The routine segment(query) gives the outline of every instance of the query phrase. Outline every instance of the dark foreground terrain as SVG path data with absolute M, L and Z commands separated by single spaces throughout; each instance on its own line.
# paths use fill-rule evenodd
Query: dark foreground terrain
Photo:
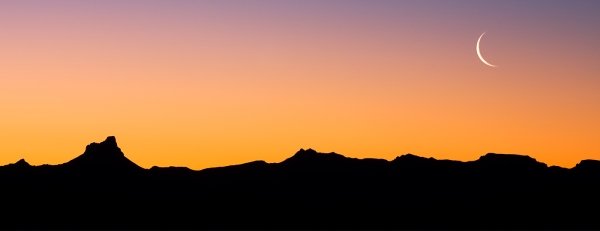
M 332 153 L 318 153 L 313 150 L 301 150 L 288 159 L 280 163 L 253 162 L 239 165 L 195 171 L 177 167 L 144 169 L 127 159 L 118 147 L 114 137 L 108 137 L 105 141 L 88 145 L 84 153 L 71 161 L 60 165 L 31 166 L 23 160 L 0 168 L 0 228 L 19 229 L 88 229 L 92 228 L 115 229 L 370 229 L 600 229 L 600 161 L 584 160 L 572 169 L 550 167 L 527 156 L 500 154 L 487 154 L 474 161 L 466 162 L 425 158 L 407 154 L 390 161 L 379 159 L 355 159 Z

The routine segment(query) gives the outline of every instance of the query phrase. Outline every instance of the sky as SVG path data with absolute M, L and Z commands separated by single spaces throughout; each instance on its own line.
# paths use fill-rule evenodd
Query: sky
M 126 156 L 143 167 L 160 166 L 186 166 L 195 169 L 236 164 L 257 160 L 280 162 L 302 148 L 312 148 L 322 152 L 335 152 L 358 158 L 370 157 L 388 159 L 407 153 L 428 157 L 469 161 L 489 152 L 525 154 L 551 165 L 572 167 L 582 159 L 600 159 L 600 28 L 600 1 L 574 0 L 453 0 L 363 0 L 233 0 L 229 1 L 155 0 L 52 1 L 2 0 L 0 6 L 0 164 L 12 163 L 22 158 L 35 165 L 63 163 L 83 153 L 86 145 L 114 135 Z M 477 58 L 476 39 L 484 32 L 480 49 L 485 59 L 498 67 L 487 67 Z

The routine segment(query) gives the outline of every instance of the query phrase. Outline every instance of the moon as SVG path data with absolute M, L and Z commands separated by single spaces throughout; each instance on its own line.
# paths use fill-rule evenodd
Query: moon
M 481 61 L 482 62 L 486 65 L 490 66 L 491 67 L 497 67 L 497 66 L 490 63 L 486 61 L 483 57 L 481 53 L 480 47 L 480 43 L 482 38 L 485 34 L 485 32 L 479 36 L 479 37 L 477 41 L 476 49 L 477 53 L 478 56 Z

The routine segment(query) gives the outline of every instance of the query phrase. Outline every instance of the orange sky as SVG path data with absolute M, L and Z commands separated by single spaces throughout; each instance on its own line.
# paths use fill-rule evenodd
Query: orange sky
M 169 1 L 103 1 L 99 2 L 65 1 L 3 1 L 0 5 L 0 77 L 0 140 L 0 164 L 12 163 L 23 157 L 32 164 L 55 164 L 65 162 L 82 153 L 86 144 L 114 135 L 128 157 L 142 166 L 188 166 L 195 169 L 241 163 L 260 159 L 272 162 L 282 161 L 301 148 L 311 148 L 325 152 L 333 151 L 353 157 L 372 157 L 390 159 L 405 153 L 446 159 L 473 160 L 488 152 L 526 154 L 549 164 L 573 167 L 580 159 L 600 159 L 600 64 L 600 42 L 598 4 L 594 2 L 546 1 L 532 2 L 512 1 L 476 3 L 468 1 L 375 1 L 288 1 Z M 475 42 L 482 32 L 487 32 L 482 42 L 483 55 L 499 68 L 488 68 L 477 59 Z

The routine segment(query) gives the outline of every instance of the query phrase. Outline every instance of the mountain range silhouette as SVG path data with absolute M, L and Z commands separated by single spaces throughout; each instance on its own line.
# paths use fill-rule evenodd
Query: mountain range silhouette
M 350 158 L 336 153 L 320 153 L 311 149 L 301 149 L 291 157 L 279 163 L 257 161 L 231 166 L 194 170 L 184 167 L 153 167 L 147 170 L 130 161 L 117 145 L 116 138 L 111 136 L 102 142 L 89 144 L 83 154 L 64 164 L 33 166 L 22 160 L 0 167 L 1 197 L 0 228 L 11 229 L 302 229 L 600 229 L 600 160 L 584 160 L 572 168 L 549 166 L 525 155 L 488 153 L 473 161 L 440 160 L 407 154 L 391 160 Z

